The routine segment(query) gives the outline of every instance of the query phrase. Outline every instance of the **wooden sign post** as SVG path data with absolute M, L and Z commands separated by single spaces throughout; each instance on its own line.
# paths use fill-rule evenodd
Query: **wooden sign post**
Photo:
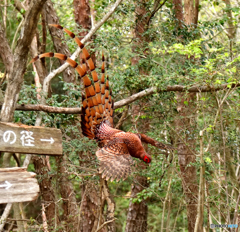
M 0 122 L 0 151 L 7 152 L 11 152 L 31 154 L 56 155 L 62 155 L 62 135 L 60 129 L 40 127 L 30 126 L 21 124 L 7 123 Z M 36 199 L 38 195 L 39 191 L 39 186 L 35 177 L 37 175 L 31 172 L 27 172 L 25 168 L 0 168 L 0 204 L 5 203 L 32 201 Z
M 4 123 L 0 122 L 0 151 L 12 152 L 32 154 L 55 155 L 62 155 L 62 135 L 60 129 L 31 126 L 21 125 L 10 123 Z
M 35 177 L 36 175 L 35 173 L 26 171 L 26 168 L 0 168 L 0 204 L 4 203 L 23 202 L 32 201 L 36 199 L 37 198 L 40 191 L 39 186 Z

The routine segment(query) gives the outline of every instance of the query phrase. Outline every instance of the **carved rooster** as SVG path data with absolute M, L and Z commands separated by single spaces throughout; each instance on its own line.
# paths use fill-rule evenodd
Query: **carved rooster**
M 82 96 L 82 108 L 81 123 L 83 135 L 91 139 L 94 139 L 101 144 L 101 148 L 98 149 L 96 153 L 97 157 L 100 162 L 100 166 L 99 171 L 106 180 L 115 180 L 126 179 L 131 172 L 131 166 L 133 163 L 132 157 L 138 158 L 142 160 L 146 163 L 151 163 L 151 156 L 146 153 L 142 145 L 141 140 L 163 149 L 172 149 L 172 147 L 167 145 L 162 144 L 154 140 L 143 134 L 135 134 L 130 132 L 126 132 L 113 128 L 113 110 L 114 104 L 111 92 L 109 89 L 109 81 L 105 77 L 104 56 L 102 56 L 102 74 L 100 80 L 95 70 L 95 66 L 87 50 L 75 34 L 59 25 L 51 25 L 64 31 L 72 38 L 73 38 L 81 49 L 84 57 L 82 66 L 80 65 L 65 55 L 58 53 L 45 53 L 33 58 L 31 62 L 35 62 L 37 59 L 45 57 L 55 57 L 69 63 L 78 73 L 83 81 L 85 92 Z M 87 74 L 87 68 L 84 59 L 87 61 L 88 68 L 90 69 L 93 81 L 93 85 Z

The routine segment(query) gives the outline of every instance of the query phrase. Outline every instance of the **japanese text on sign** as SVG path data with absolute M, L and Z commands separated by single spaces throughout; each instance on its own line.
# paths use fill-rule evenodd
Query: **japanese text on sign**
M 0 122 L 0 152 L 13 152 L 29 154 L 28 153 L 34 154 L 53 155 L 62 155 L 62 137 L 61 130 L 54 128 L 39 127 L 33 126 L 28 126 L 23 124 L 19 124 L 9 123 Z
M 22 146 L 28 146 L 30 147 L 35 146 L 34 143 L 35 138 L 33 136 L 33 132 L 31 131 L 22 131 L 20 132 L 21 136 L 20 139 L 22 143 Z M 16 134 L 13 131 L 9 130 L 8 130 L 3 133 L 3 140 L 5 143 L 14 144 L 16 142 L 17 138 Z M 54 141 L 52 137 L 49 139 L 40 139 L 40 141 L 50 142 L 51 144 L 55 142 Z

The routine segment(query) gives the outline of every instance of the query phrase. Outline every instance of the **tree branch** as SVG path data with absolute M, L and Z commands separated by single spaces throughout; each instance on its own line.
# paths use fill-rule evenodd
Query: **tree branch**
M 175 150 L 177 149 L 172 146 L 167 144 L 164 144 L 156 140 L 155 140 L 148 136 L 144 134 L 138 133 L 137 135 L 139 136 L 142 142 L 149 144 L 151 144 L 151 145 L 164 150 Z
M 13 4 L 16 9 L 23 15 L 24 18 L 25 16 L 25 11 L 23 14 L 21 11 L 22 9 L 26 10 L 26 8 L 22 3 L 22 2 L 18 0 L 14 0 L 14 4 Z
M 147 20 L 147 24 L 148 26 L 151 19 L 152 19 L 157 11 L 162 8 L 164 4 L 165 4 L 167 0 L 164 0 L 163 3 L 159 5 L 160 1 L 161 0 L 156 0 L 154 3 L 154 8 Z
M 112 219 L 107 221 L 102 224 L 96 231 L 96 232 L 100 231 L 103 227 L 109 223 L 113 222 L 115 219 L 115 218 Z
M 129 104 L 141 98 L 155 93 L 166 92 L 174 91 L 183 92 L 207 92 L 218 91 L 222 90 L 227 89 L 228 84 L 222 84 L 224 85 L 214 86 L 196 86 L 188 88 L 184 86 L 179 85 L 169 86 L 168 85 L 166 89 L 157 89 L 156 87 L 152 87 L 142 91 L 124 99 L 119 101 L 114 104 L 114 109 L 117 109 Z M 59 107 L 49 106 L 41 104 L 36 105 L 26 104 L 16 105 L 16 110 L 27 111 L 41 111 L 49 113 L 54 113 L 75 114 L 81 114 L 82 111 L 80 107 L 72 108 Z M 231 88 L 235 88 L 240 86 L 240 84 L 233 84 L 232 83 Z M 2 107 L 2 103 L 0 103 L 0 108 Z
M 1 217 L 0 222 L 0 231 L 3 231 L 4 226 L 9 214 L 10 214 L 11 209 L 12 207 L 12 203 L 8 203 L 6 206 L 4 211 Z
M 224 85 L 214 86 L 198 86 L 188 87 L 180 85 L 168 86 L 164 89 L 157 89 L 156 87 L 152 87 L 135 94 L 125 99 L 119 101 L 114 104 L 114 108 L 121 108 L 121 107 L 129 104 L 141 98 L 155 93 L 175 91 L 178 92 L 209 92 L 223 90 L 228 88 L 228 84 L 222 84 Z M 239 82 L 238 84 L 233 84 L 232 83 L 231 88 L 239 87 L 240 86 Z

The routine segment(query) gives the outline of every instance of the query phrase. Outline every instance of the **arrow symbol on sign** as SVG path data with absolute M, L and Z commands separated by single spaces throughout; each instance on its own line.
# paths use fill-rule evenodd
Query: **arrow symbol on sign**
M 41 141 L 50 142 L 51 144 L 54 143 L 54 139 L 52 137 L 49 139 L 40 139 Z
M 0 187 L 7 187 L 4 189 L 8 189 L 13 185 L 7 181 L 5 181 L 5 184 L 0 185 Z

